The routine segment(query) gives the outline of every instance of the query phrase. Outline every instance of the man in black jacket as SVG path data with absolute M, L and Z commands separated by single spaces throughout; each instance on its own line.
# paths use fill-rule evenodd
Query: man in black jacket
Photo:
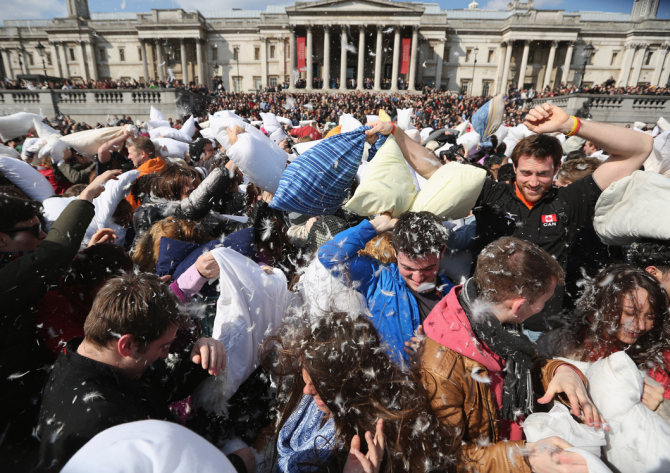
M 78 449 L 97 434 L 115 425 L 145 419 L 174 420 L 168 406 L 173 402 L 185 399 L 209 375 L 215 375 L 224 369 L 226 360 L 225 349 L 220 341 L 209 338 L 200 338 L 193 347 L 170 353 L 170 347 L 179 328 L 187 325 L 187 319 L 179 310 L 176 297 L 158 276 L 144 273 L 130 273 L 110 280 L 98 293 L 84 325 L 85 339 L 71 339 L 56 362 L 46 385 L 40 415 L 38 434 L 41 440 L 40 455 L 41 467 L 57 472 Z

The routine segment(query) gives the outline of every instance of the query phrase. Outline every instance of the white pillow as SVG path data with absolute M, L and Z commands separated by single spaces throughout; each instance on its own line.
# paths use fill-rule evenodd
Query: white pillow
M 277 119 L 277 121 L 282 125 L 291 125 L 292 127 L 292 121 L 288 118 L 280 116 L 279 116 L 275 118 Z
M 102 144 L 123 135 L 124 126 L 118 126 L 116 127 L 105 127 L 97 129 L 87 130 L 64 136 L 60 139 L 67 143 L 78 152 L 83 155 L 92 158 L 98 153 L 98 149 Z
M 234 116 L 224 116 L 222 117 L 213 117 L 210 121 L 210 128 L 215 138 L 226 151 L 231 147 L 227 131 L 228 127 L 232 129 L 238 126 L 242 128 L 247 132 L 255 136 L 267 138 L 265 134 L 255 127 L 248 123 L 244 122 L 241 118 Z
M 152 105 L 150 109 L 150 120 L 162 120 L 167 121 L 167 120 L 163 113 L 161 112 Z
M 46 143 L 40 150 L 38 156 L 39 159 L 44 159 L 44 157 L 49 156 L 51 157 L 53 163 L 57 163 L 63 160 L 66 151 L 68 150 L 69 146 L 68 144 L 60 139 L 58 135 L 51 134 L 46 139 Z
M 509 129 L 509 134 L 517 140 L 521 140 L 527 137 L 534 135 L 535 133 L 529 130 L 526 125 L 522 124 L 521 124 Z
M 624 350 L 605 358 L 598 360 L 587 371 L 586 375 L 589 381 L 589 392 L 594 403 L 609 425 L 610 431 L 606 431 L 607 445 L 604 450 L 607 461 L 619 471 L 647 473 L 667 471 L 670 460 L 670 424 L 641 403 L 644 380 L 639 370 Z
M 394 138 L 390 135 L 380 148 L 372 161 L 368 162 L 362 175 L 360 184 L 351 199 L 346 203 L 345 208 L 362 216 L 367 216 L 390 212 L 394 218 L 410 209 L 416 195 L 416 188 L 409 169 L 401 151 Z
M 342 126 L 341 133 L 346 133 L 354 130 L 363 126 L 361 122 L 356 119 L 350 114 L 344 114 L 339 118 L 339 122 L 338 124 Z
M 152 120 L 148 122 L 147 121 L 148 129 L 149 130 L 155 129 L 159 128 L 164 127 L 170 127 L 171 129 L 171 125 L 169 121 L 165 120 Z
M 16 149 L 10 147 L 2 144 L 0 144 L 0 156 L 6 156 L 11 158 L 20 159 L 21 159 L 21 157 Z M 28 142 L 28 140 L 38 140 L 33 138 L 29 138 L 25 140 Z M 24 141 L 24 148 L 21 149 L 25 149 L 25 147 L 26 143 Z
M 411 127 L 411 120 L 413 113 L 413 108 L 406 109 L 397 109 L 397 125 L 404 131 L 408 131 Z
M 421 141 L 423 142 L 424 141 L 429 137 L 434 130 L 433 128 L 429 127 L 425 128 L 423 128 L 420 132 Z
M 32 129 L 34 128 L 34 120 L 40 121 L 44 120 L 44 116 L 32 113 L 20 112 L 8 116 L 0 117 L 0 138 L 5 142 L 11 139 L 17 138 L 28 133 Z
M 307 126 L 311 126 L 316 125 L 316 121 L 312 119 L 313 120 L 303 120 L 299 121 L 299 123 L 300 127 Z
M 41 202 L 55 194 L 54 189 L 45 177 L 30 165 L 23 161 L 12 157 L 0 156 L 0 172 L 15 185 L 18 187 L 30 198 Z
M 486 170 L 477 167 L 453 162 L 449 162 L 437 170 L 424 185 L 414 201 L 411 208 L 412 212 L 429 211 L 443 219 L 457 219 L 466 217 L 475 204 L 483 186 L 486 176 Z
M 312 141 L 300 143 L 295 143 L 297 144 L 293 145 L 292 150 L 293 151 L 298 155 L 300 155 L 304 153 L 308 150 L 322 142 L 324 140 L 312 140 Z
M 379 115 L 366 115 L 366 124 L 368 124 L 374 122 L 380 121 Z
M 459 125 L 454 128 L 457 132 L 458 130 L 458 136 L 459 136 L 465 133 L 467 129 L 470 122 L 466 120 L 466 121 L 461 122 Z
M 670 122 L 667 121 L 664 117 L 660 117 L 657 122 L 657 126 L 658 126 L 661 132 L 665 132 L 670 131 Z
M 502 125 L 498 127 L 498 128 L 494 134 L 497 138 L 498 139 L 498 143 L 502 143 L 504 139 L 505 139 L 509 132 L 509 128 L 506 126 Z
M 509 134 L 508 134 L 506 138 L 502 142 L 506 144 L 505 156 L 509 158 L 512 154 L 514 149 L 518 142 L 518 141 Z
M 276 130 L 282 128 L 274 113 L 261 113 L 262 120 L 263 126 L 266 132 L 270 134 L 274 133 Z
M 476 148 L 479 143 L 481 138 L 479 134 L 475 130 L 467 133 L 461 134 L 457 139 L 457 144 L 462 144 L 465 150 L 469 153 Z
M 182 159 L 186 159 L 186 155 L 189 151 L 189 144 L 169 138 L 156 138 L 151 140 L 153 141 L 158 155 L 163 158 L 172 157 L 177 157 Z
M 196 130 L 195 125 L 195 121 L 194 116 L 191 116 L 183 125 L 180 131 L 185 134 L 191 138 L 192 138 L 195 133 Z
M 52 135 L 60 136 L 62 134 L 57 130 L 50 126 L 45 124 L 38 120 L 33 120 L 34 127 L 39 138 L 46 138 Z
M 173 128 L 167 127 L 160 127 L 149 131 L 151 139 L 160 137 L 173 139 L 187 143 L 191 143 L 191 137 L 187 134 Z
M 249 132 L 238 134 L 236 143 L 228 148 L 226 153 L 250 181 L 264 190 L 274 194 L 277 190 L 281 176 L 286 167 L 287 157 L 286 153 L 258 130 L 256 130 L 260 136 Z M 222 142 L 218 139 L 224 132 L 217 134 L 217 141 Z

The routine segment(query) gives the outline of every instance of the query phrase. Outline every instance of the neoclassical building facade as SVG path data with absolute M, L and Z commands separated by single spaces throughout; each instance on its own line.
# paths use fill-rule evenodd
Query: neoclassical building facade
M 211 11 L 155 10 L 145 13 L 90 13 L 87 0 L 67 0 L 68 17 L 49 20 L 6 20 L 0 30 L 0 73 L 12 80 L 20 75 L 43 74 L 80 81 L 106 79 L 133 79 L 164 80 L 169 78 L 211 84 L 212 76 L 220 77 L 226 90 L 251 91 L 304 78 L 308 90 L 338 91 L 345 88 L 361 89 L 367 84 L 377 90 L 405 88 L 412 90 L 422 84 L 443 89 L 484 95 L 497 93 L 514 83 L 537 89 L 562 83 L 603 83 L 612 76 L 618 85 L 667 85 L 670 77 L 670 21 L 655 18 L 661 0 L 635 0 L 631 14 L 599 12 L 567 12 L 560 10 L 535 10 L 532 0 L 513 0 L 506 10 L 481 10 L 474 1 L 467 10 L 442 10 L 438 4 L 373 0 L 329 0 L 298 2 L 291 6 L 268 6 L 264 11 L 248 10 Z

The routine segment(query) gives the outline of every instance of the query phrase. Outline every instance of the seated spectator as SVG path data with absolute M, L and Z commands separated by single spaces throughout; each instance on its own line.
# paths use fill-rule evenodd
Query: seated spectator
M 76 451 L 97 434 L 115 425 L 146 419 L 174 420 L 167 406 L 172 402 L 186 398 L 207 375 L 216 375 L 225 368 L 226 358 L 224 345 L 215 339 L 202 338 L 186 350 L 171 355 L 169 364 L 159 359 L 166 359 L 178 329 L 187 323 L 187 317 L 180 313 L 176 298 L 166 285 L 156 276 L 143 273 L 128 273 L 111 280 L 100 290 L 86 319 L 84 337 L 70 340 L 56 362 L 47 382 L 40 412 L 39 434 L 41 439 L 40 458 L 42 467 L 56 470 L 62 467 Z
M 404 348 L 416 332 L 422 333 L 421 327 L 431 310 L 449 291 L 454 284 L 438 273 L 440 260 L 444 254 L 448 231 L 436 216 L 428 212 L 406 212 L 397 219 L 392 219 L 387 213 L 370 221 L 366 220 L 354 227 L 337 234 L 333 239 L 322 245 L 318 252 L 318 257 L 323 266 L 335 275 L 342 273 L 367 300 L 368 306 L 381 339 L 389 346 L 389 356 L 399 362 L 402 355 L 408 362 L 410 350 Z M 371 239 L 388 231 L 393 231 L 392 242 L 398 264 L 385 265 L 373 258 L 358 255 L 358 251 L 363 250 Z
M 433 310 L 424 323 L 427 337 L 419 351 L 423 380 L 431 397 L 433 411 L 443 423 L 454 428 L 456 437 L 448 451 L 455 456 L 457 471 L 482 471 L 543 472 L 556 471 L 560 463 L 566 471 L 584 471 L 585 461 L 580 455 L 566 452 L 555 455 L 555 447 L 568 448 L 569 443 L 554 437 L 527 446 L 524 454 L 520 420 L 534 411 L 536 402 L 543 404 L 550 402 L 556 393 L 565 392 L 576 416 L 583 410 L 586 423 L 600 428 L 602 420 L 588 397 L 583 378 L 569 365 L 560 361 L 549 361 L 539 358 L 532 343 L 521 331 L 521 325 L 527 318 L 540 311 L 563 279 L 563 271 L 554 258 L 534 244 L 506 236 L 486 246 L 479 256 L 474 276 L 463 285 L 455 287 Z M 535 399 L 534 392 L 545 392 L 543 398 Z
M 290 319 L 283 324 L 277 335 L 266 340 L 261 360 L 264 367 L 278 378 L 280 406 L 277 447 L 277 471 L 284 473 L 303 471 L 341 471 L 344 464 L 344 471 L 405 471 L 416 465 L 430 465 L 431 470 L 445 469 L 449 460 L 443 453 L 449 449 L 452 432 L 430 414 L 429 399 L 415 371 L 403 372 L 384 355 L 377 332 L 367 317 L 335 312 L 316 319 Z M 365 431 L 367 455 L 361 453 L 361 437 Z

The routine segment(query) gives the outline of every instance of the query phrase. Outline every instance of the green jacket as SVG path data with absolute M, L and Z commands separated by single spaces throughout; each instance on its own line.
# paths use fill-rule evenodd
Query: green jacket
M 37 422 L 41 389 L 47 377 L 45 366 L 49 364 L 44 348 L 38 341 L 34 316 L 36 307 L 51 285 L 56 283 L 77 255 L 86 230 L 94 215 L 94 205 L 85 200 L 75 200 L 69 204 L 52 226 L 46 238 L 37 250 L 8 263 L 0 269 L 0 405 L 4 406 L 0 411 L 0 426 L 9 426 L 6 436 L 6 442 L 13 443 L 21 441 L 24 436 L 28 435 Z
M 74 184 L 89 184 L 90 180 L 90 175 L 95 169 L 96 162 L 92 162 L 90 165 L 80 170 L 76 169 L 71 163 L 60 163 L 57 165 L 52 167 L 56 179 L 63 181 L 68 181 Z

